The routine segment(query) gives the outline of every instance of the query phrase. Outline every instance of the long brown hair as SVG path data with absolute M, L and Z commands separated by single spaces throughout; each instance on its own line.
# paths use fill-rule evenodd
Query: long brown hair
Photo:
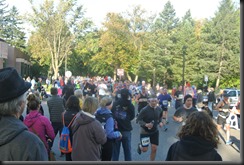
M 218 131 L 217 126 L 214 122 L 212 118 L 204 111 L 195 111 L 189 115 L 186 121 L 185 125 L 183 125 L 181 129 L 177 135 L 181 139 L 186 136 L 199 136 L 208 141 L 212 142 L 216 149 L 219 142 Z

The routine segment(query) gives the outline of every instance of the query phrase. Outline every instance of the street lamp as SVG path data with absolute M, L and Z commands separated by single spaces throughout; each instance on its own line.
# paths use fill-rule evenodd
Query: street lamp
M 182 48 L 183 62 L 183 69 L 182 73 L 183 71 L 182 76 L 182 84 L 183 82 L 182 89 L 183 94 L 184 92 L 184 86 L 185 80 L 184 76 L 185 70 L 185 58 L 187 46 L 184 45 Z

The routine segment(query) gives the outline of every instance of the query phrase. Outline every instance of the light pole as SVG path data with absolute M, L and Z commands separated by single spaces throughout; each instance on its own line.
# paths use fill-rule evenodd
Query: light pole
M 185 58 L 187 46 L 184 45 L 182 48 L 183 62 L 183 69 L 182 73 L 183 71 L 182 76 L 182 83 L 183 83 L 182 87 L 182 91 L 184 94 L 185 83 L 185 79 L 184 75 L 185 71 Z

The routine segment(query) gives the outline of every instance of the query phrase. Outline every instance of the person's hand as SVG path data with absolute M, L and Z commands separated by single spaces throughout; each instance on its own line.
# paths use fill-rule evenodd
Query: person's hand
M 177 120 L 177 122 L 182 122 L 183 120 L 183 118 L 182 117 L 178 117 Z
M 122 138 L 122 136 L 121 131 L 120 133 L 119 131 L 120 135 L 116 140 L 120 141 Z
M 163 122 L 160 122 L 159 125 L 161 127 L 164 125 Z
M 150 129 L 153 127 L 153 123 L 146 123 L 145 127 L 146 126 L 149 130 Z

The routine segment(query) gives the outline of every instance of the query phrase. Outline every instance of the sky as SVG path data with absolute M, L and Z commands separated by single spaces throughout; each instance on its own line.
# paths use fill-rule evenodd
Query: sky
M 100 27 L 102 22 L 104 21 L 105 17 L 108 12 L 115 12 L 119 13 L 124 12 L 127 10 L 131 10 L 134 5 L 139 5 L 148 12 L 157 13 L 161 12 L 163 10 L 165 3 L 169 0 L 77 0 L 79 5 L 82 4 L 86 12 L 85 16 L 92 19 L 96 26 Z M 218 10 L 219 4 L 222 0 L 170 0 L 176 12 L 176 16 L 179 18 L 182 18 L 186 12 L 186 11 L 190 9 L 192 17 L 196 19 L 205 18 L 210 18 L 214 17 L 214 13 Z M 31 6 L 28 0 L 6 0 L 5 2 L 11 6 L 15 5 L 21 14 L 23 14 L 27 11 L 31 12 Z M 32 0 L 38 3 L 45 1 L 43 0 Z

